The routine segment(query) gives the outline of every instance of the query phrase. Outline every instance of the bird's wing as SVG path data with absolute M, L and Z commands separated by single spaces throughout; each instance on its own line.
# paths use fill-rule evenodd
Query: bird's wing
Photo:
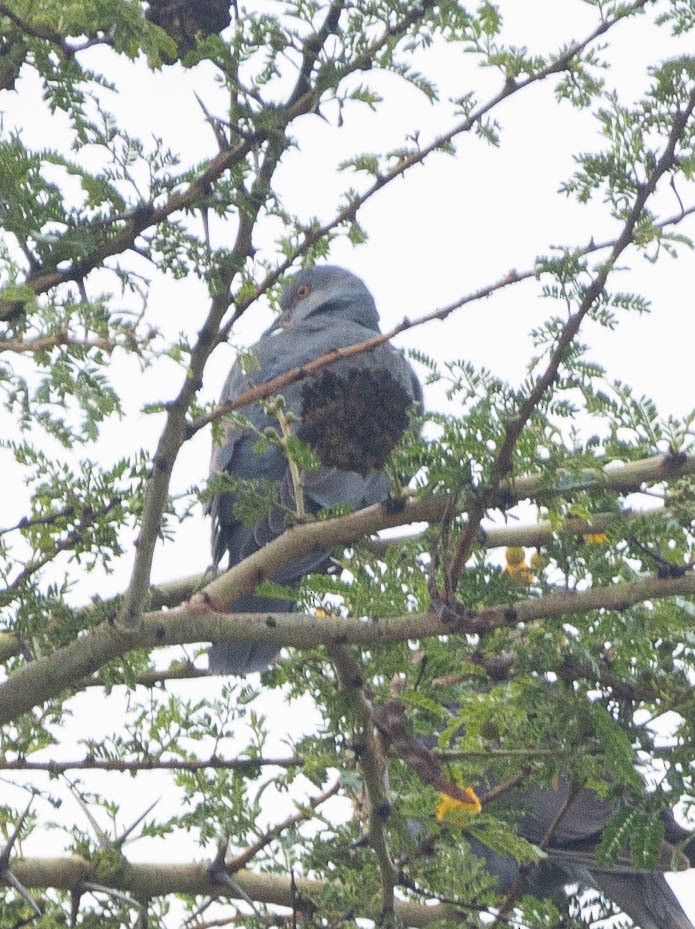
M 567 783 L 562 779 L 557 789 L 549 787 L 528 789 L 522 792 L 521 801 L 527 811 L 520 822 L 520 833 L 535 845 L 542 842 L 551 826 L 555 823 L 550 843 L 553 848 L 577 851 L 587 847 L 594 848 L 600 839 L 604 828 L 615 812 L 615 806 L 599 797 L 593 790 L 580 789 L 572 797 Z
M 592 875 L 598 889 L 613 902 L 642 929 L 694 929 L 693 924 L 685 913 L 662 873 L 645 873 L 621 874 L 596 870 L 592 869 Z
M 256 432 L 242 429 L 222 418 L 222 435 L 212 449 L 211 476 L 227 471 L 241 478 L 262 478 L 266 480 L 281 480 L 286 467 L 286 461 L 281 451 L 271 446 L 260 456 L 256 450 L 258 436 Z M 207 508 L 212 518 L 212 541 L 213 563 L 217 566 L 228 551 L 231 565 L 236 564 L 280 533 L 283 527 L 276 512 L 271 512 L 267 520 L 261 520 L 256 526 L 246 527 L 234 517 L 234 495 L 230 492 L 214 495 Z M 254 367 L 247 373 L 238 360 L 231 369 L 221 393 L 221 403 L 233 400 L 262 379 L 254 377 Z M 258 360 L 258 370 L 263 372 L 262 381 L 274 376 L 277 364 L 270 364 L 274 359 L 264 346 L 265 340 L 261 340 L 255 350 Z M 257 430 L 262 430 L 270 421 L 259 405 L 255 404 L 240 411 Z M 269 354 L 271 358 L 263 358 Z
M 626 852 L 612 866 L 598 867 L 596 861 L 596 848 L 605 827 L 615 811 L 614 805 L 598 796 L 593 790 L 581 789 L 571 798 L 568 785 L 562 781 L 557 790 L 547 788 L 524 791 L 524 802 L 529 811 L 522 820 L 519 831 L 530 841 L 539 843 L 561 813 L 563 814 L 555 826 L 547 850 L 550 860 L 562 865 L 570 878 L 585 882 L 580 875 L 590 874 L 592 884 L 610 899 L 642 929 L 694 929 L 662 873 L 638 871 Z M 670 841 L 682 841 L 689 834 L 677 824 L 672 814 L 666 812 L 663 817 Z M 663 845 L 658 867 L 666 870 L 677 856 L 676 849 L 666 841 Z

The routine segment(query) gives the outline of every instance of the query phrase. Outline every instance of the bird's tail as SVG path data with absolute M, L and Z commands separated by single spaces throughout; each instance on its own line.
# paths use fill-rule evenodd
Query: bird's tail
M 592 876 L 599 890 L 613 901 L 641 929 L 695 929 L 692 923 L 681 907 L 674 893 L 667 882 L 665 876 L 660 872 L 632 874 L 597 870 L 592 869 Z
M 280 647 L 258 643 L 237 643 L 233 644 L 213 644 L 208 651 L 209 661 L 209 674 L 231 674 L 241 676 L 251 673 L 265 671 L 274 663 L 280 651 Z M 292 605 L 291 601 L 257 596 L 248 594 L 236 601 L 227 608 L 229 613 L 258 613 L 270 615 L 279 612 L 290 612 Z

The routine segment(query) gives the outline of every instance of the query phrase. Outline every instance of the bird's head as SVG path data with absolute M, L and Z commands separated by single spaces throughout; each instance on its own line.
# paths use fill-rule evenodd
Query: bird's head
M 303 323 L 321 318 L 321 324 L 325 325 L 327 317 L 333 317 L 337 320 L 353 322 L 375 331 L 379 331 L 378 316 L 373 297 L 361 279 L 347 270 L 336 266 L 327 265 L 299 271 L 288 283 L 283 290 L 280 303 L 282 312 L 269 331 L 293 328 Z

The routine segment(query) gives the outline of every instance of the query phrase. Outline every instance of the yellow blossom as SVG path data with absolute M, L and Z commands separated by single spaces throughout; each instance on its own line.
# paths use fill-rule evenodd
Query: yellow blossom
M 505 559 L 509 568 L 516 565 L 522 565 L 525 561 L 525 551 L 523 547 L 518 547 L 508 547 L 505 552 Z
M 515 580 L 522 584 L 530 584 L 534 579 L 534 575 L 525 561 L 525 550 L 521 547 L 508 547 L 505 552 L 506 564 L 504 571 L 510 575 Z
M 468 786 L 461 790 L 466 796 L 465 800 L 452 797 L 445 793 L 440 793 L 440 799 L 435 816 L 439 822 L 446 822 L 458 825 L 465 825 L 469 817 L 481 811 L 481 803 L 474 790 Z

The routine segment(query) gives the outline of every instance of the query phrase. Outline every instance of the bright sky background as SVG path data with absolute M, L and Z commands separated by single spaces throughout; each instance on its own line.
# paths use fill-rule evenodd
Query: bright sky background
M 356 250 L 345 240 L 335 244 L 330 259 L 360 274 L 375 295 L 384 328 L 423 314 L 503 277 L 510 269 L 525 270 L 552 245 L 580 245 L 616 232 L 601 204 L 582 206 L 557 191 L 574 170 L 573 153 L 599 146 L 595 116 L 556 102 L 550 81 L 514 96 L 494 113 L 501 124 L 501 148 L 495 149 L 471 134 L 458 139 L 455 159 L 438 154 L 375 197 L 360 215 L 370 241 Z M 613 333 L 591 324 L 583 329 L 583 339 L 592 345 L 591 357 L 606 366 L 610 375 L 653 397 L 662 413 L 683 414 L 693 406 L 692 357 L 695 335 L 692 255 L 684 250 L 678 261 L 665 257 L 655 266 L 638 257 L 621 274 L 620 287 L 645 294 L 653 303 L 650 317 L 628 319 Z M 326 108 L 327 120 L 305 115 L 293 129 L 299 146 L 283 160 L 280 186 L 290 209 L 327 220 L 353 177 L 339 174 L 335 166 L 350 154 L 398 147 L 405 132 L 419 132 L 423 144 L 450 126 L 448 105 L 433 105 L 391 75 L 366 75 L 388 99 L 376 113 L 354 105 L 338 128 L 335 108 Z M 188 74 L 176 65 L 152 76 L 143 64 L 122 62 L 99 47 L 80 57 L 118 80 L 118 94 L 105 94 L 105 105 L 146 141 L 156 134 L 191 162 L 213 155 L 216 145 L 193 93 L 197 91 L 212 114 L 224 116 L 225 104 L 205 65 Z M 533 283 L 515 286 L 488 300 L 457 311 L 446 321 L 407 332 L 398 341 L 399 347 L 416 347 L 441 361 L 463 359 L 488 366 L 496 375 L 519 383 L 532 354 L 529 331 L 551 313 Z M 576 0 L 501 0 L 506 39 L 541 54 L 587 34 L 592 29 L 594 9 Z M 688 49 L 644 17 L 609 32 L 607 85 L 634 99 L 647 87 L 646 64 Z M 422 53 L 421 69 L 442 86 L 442 99 L 474 88 L 479 100 L 498 92 L 502 80 L 496 72 L 479 70 L 473 58 L 454 48 L 435 47 Z M 199 328 L 207 298 L 199 281 L 155 278 L 150 289 L 150 310 L 167 335 Z M 36 82 L 28 75 L 17 84 L 18 94 L 0 95 L 0 111 L 7 127 L 18 126 L 26 144 L 61 145 L 60 119 L 48 126 Z M 209 561 L 209 527 L 202 515 L 185 523 L 175 542 L 159 547 L 152 578 L 162 581 L 204 569 Z M 169 362 L 141 378 L 132 359 L 113 358 L 113 380 L 130 379 L 148 392 L 125 398 L 131 412 L 143 403 L 171 398 L 180 385 L 182 372 Z M 207 372 L 202 399 L 216 398 L 235 353 L 233 347 L 250 345 L 271 320 L 269 309 L 247 313 L 231 343 L 216 351 Z M 110 461 L 141 442 L 152 449 L 159 431 L 157 419 L 143 417 L 113 425 L 95 453 Z M 181 492 L 207 473 L 209 433 L 186 445 L 175 470 L 174 489 Z M 117 709 L 113 699 L 90 694 L 76 702 L 79 734 L 101 730 L 105 714 Z M 130 573 L 128 558 L 112 577 L 88 576 L 73 595 L 81 603 L 97 590 L 104 597 L 123 589 Z M 8 525 L 22 514 L 23 492 L 18 475 L 14 479 L 1 522 Z M 692 874 L 673 877 L 673 882 L 695 921 L 695 891 Z M 142 777 L 138 787 L 139 811 L 158 794 L 156 784 Z M 233 230 L 213 222 L 212 246 L 231 241 Z M 679 202 L 671 190 L 660 201 L 665 216 L 679 212 Z M 218 684 L 207 681 L 186 683 L 189 697 Z M 692 186 L 678 191 L 686 206 L 695 200 Z M 431 392 L 426 399 L 432 408 L 443 404 L 441 393 Z M 289 716 L 279 704 L 272 712 L 286 726 Z M 144 842 L 133 853 L 134 859 L 147 857 Z M 695 233 L 692 221 L 680 231 Z M 272 243 L 258 239 L 255 245 L 268 248 Z M 167 856 L 180 857 L 169 843 Z M 102 781 L 113 791 L 112 775 Z

